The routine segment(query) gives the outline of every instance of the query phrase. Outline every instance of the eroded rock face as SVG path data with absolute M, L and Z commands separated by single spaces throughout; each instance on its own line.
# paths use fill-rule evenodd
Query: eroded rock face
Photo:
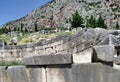
M 117 6 L 116 11 L 112 11 L 112 10 L 114 6 L 114 4 L 111 8 L 110 4 L 113 3 L 112 0 L 109 1 L 105 0 L 54 0 L 56 1 L 52 1 L 45 5 L 32 11 L 31 13 L 24 17 L 18 20 L 10 22 L 4 25 L 3 27 L 9 27 L 13 28 L 18 26 L 19 27 L 22 22 L 24 26 L 27 27 L 32 28 L 34 27 L 34 23 L 36 23 L 38 27 L 69 27 L 71 26 L 70 23 L 69 19 L 73 13 L 74 13 L 77 9 L 79 13 L 81 13 L 84 18 L 89 17 L 91 15 L 95 15 L 95 16 L 97 19 L 99 15 L 102 15 L 102 18 L 103 16 L 107 25 L 110 29 L 114 29 L 112 28 L 115 27 L 117 21 L 115 21 L 120 19 L 119 14 L 120 11 L 117 10 L 119 10 L 119 6 L 120 1 L 114 0 L 114 3 L 117 4 L 118 4 L 118 8 Z M 120 24 L 120 23 L 118 20 L 119 24 Z

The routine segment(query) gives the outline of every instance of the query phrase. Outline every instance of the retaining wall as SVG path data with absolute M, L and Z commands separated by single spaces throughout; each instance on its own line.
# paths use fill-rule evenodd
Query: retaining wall
M 16 60 L 20 60 L 25 57 L 38 55 L 42 55 L 45 54 L 43 55 L 56 54 L 69 54 L 78 53 L 84 50 L 94 46 L 94 45 L 98 45 L 105 37 L 106 39 L 106 35 L 109 34 L 105 31 L 106 32 L 97 32 L 96 30 L 92 29 L 84 29 L 82 30 L 78 33 L 74 35 L 70 36 L 64 36 L 58 37 L 54 39 L 47 41 L 42 41 L 38 43 L 34 44 L 21 45 L 15 46 L 5 46 L 5 47 L 0 49 L 0 58 L 1 58 L 0 60 L 5 60 L 9 61 Z
M 19 66 L 15 67 L 16 66 L 8 67 L 6 70 L 6 67 L 0 67 L 0 82 L 120 82 L 120 70 L 117 70 L 111 67 L 98 63 L 94 63 L 80 64 L 75 64 L 71 63 L 73 64 L 67 64 L 69 65 L 64 64 L 60 65 L 62 64 L 53 65 L 43 66 L 38 65 L 36 66 L 31 65 L 33 66 L 26 66 L 28 67 L 23 66 Z

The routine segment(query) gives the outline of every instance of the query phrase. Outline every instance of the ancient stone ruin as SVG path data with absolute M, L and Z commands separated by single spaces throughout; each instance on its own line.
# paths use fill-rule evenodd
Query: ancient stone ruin
M 120 82 L 120 65 L 119 67 L 120 61 L 120 31 L 118 30 L 108 30 L 97 28 L 95 29 L 81 29 L 79 33 L 71 36 L 63 36 L 47 41 L 40 41 L 39 43 L 35 44 L 16 46 L 5 46 L 3 50 L 2 47 L 0 51 L 1 61 L 21 61 L 23 62 L 25 66 L 10 66 L 8 67 L 4 66 L 0 67 L 0 82 Z

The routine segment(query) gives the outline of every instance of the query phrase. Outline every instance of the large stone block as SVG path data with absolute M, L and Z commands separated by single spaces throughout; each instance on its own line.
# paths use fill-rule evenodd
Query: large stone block
M 120 46 L 120 36 L 118 35 L 114 35 L 110 34 L 109 36 L 109 40 L 110 38 L 109 44 L 115 45 L 115 47 L 116 47 Z
M 0 82 L 9 82 L 11 81 L 7 78 L 9 78 L 7 73 L 7 69 L 5 68 L 8 68 L 4 66 L 0 66 Z
M 12 67 L 8 67 L 7 71 L 9 78 L 9 82 L 29 82 L 28 79 L 28 77 L 26 71 L 25 66 L 10 66 Z
M 93 63 L 95 64 L 73 64 L 72 66 L 73 80 L 75 82 L 120 82 L 120 77 L 119 79 L 120 75 L 120 71 L 113 68 L 112 67 L 97 63 Z
M 96 46 L 92 47 L 94 48 L 93 60 L 96 61 L 100 61 L 113 62 L 115 53 L 115 50 L 114 45 L 103 45 L 101 46 Z
M 103 82 L 101 80 L 102 74 L 101 70 L 103 70 L 99 67 L 102 67 L 100 65 L 102 64 L 73 64 L 72 67 L 73 78 L 74 82 Z
M 91 48 L 86 50 L 85 50 L 79 53 L 73 54 L 73 63 L 91 63 L 92 61 L 93 48 L 92 50 Z
M 64 66 L 60 65 L 62 66 L 47 66 L 46 70 L 47 76 L 47 82 L 74 82 L 72 78 L 72 69 L 70 65 L 62 65 Z
M 62 64 L 71 64 L 72 62 L 72 55 L 68 54 L 69 55 L 56 54 L 58 55 L 45 55 L 37 56 L 27 57 L 23 59 L 24 64 L 27 65 L 49 65 Z
M 46 79 L 46 69 L 45 71 L 44 67 L 34 66 L 35 67 L 31 66 L 33 67 L 29 67 L 25 70 L 27 70 L 27 72 L 29 79 L 28 77 L 29 81 L 30 82 L 47 82 Z

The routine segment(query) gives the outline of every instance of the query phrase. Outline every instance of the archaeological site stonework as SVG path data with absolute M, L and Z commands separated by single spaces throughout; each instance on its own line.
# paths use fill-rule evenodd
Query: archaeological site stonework
M 0 52 L 0 60 L 3 61 L 21 61 L 25 64 L 24 65 L 18 66 L 1 66 L 0 69 L 0 82 L 120 82 L 120 65 L 119 67 L 120 61 L 120 31 L 118 30 L 107 30 L 99 28 L 94 29 L 90 29 L 82 28 L 77 34 L 70 36 L 61 36 L 48 41 L 43 40 L 38 43 L 34 44 L 21 45 L 15 46 L 9 46 L 1 47 Z

